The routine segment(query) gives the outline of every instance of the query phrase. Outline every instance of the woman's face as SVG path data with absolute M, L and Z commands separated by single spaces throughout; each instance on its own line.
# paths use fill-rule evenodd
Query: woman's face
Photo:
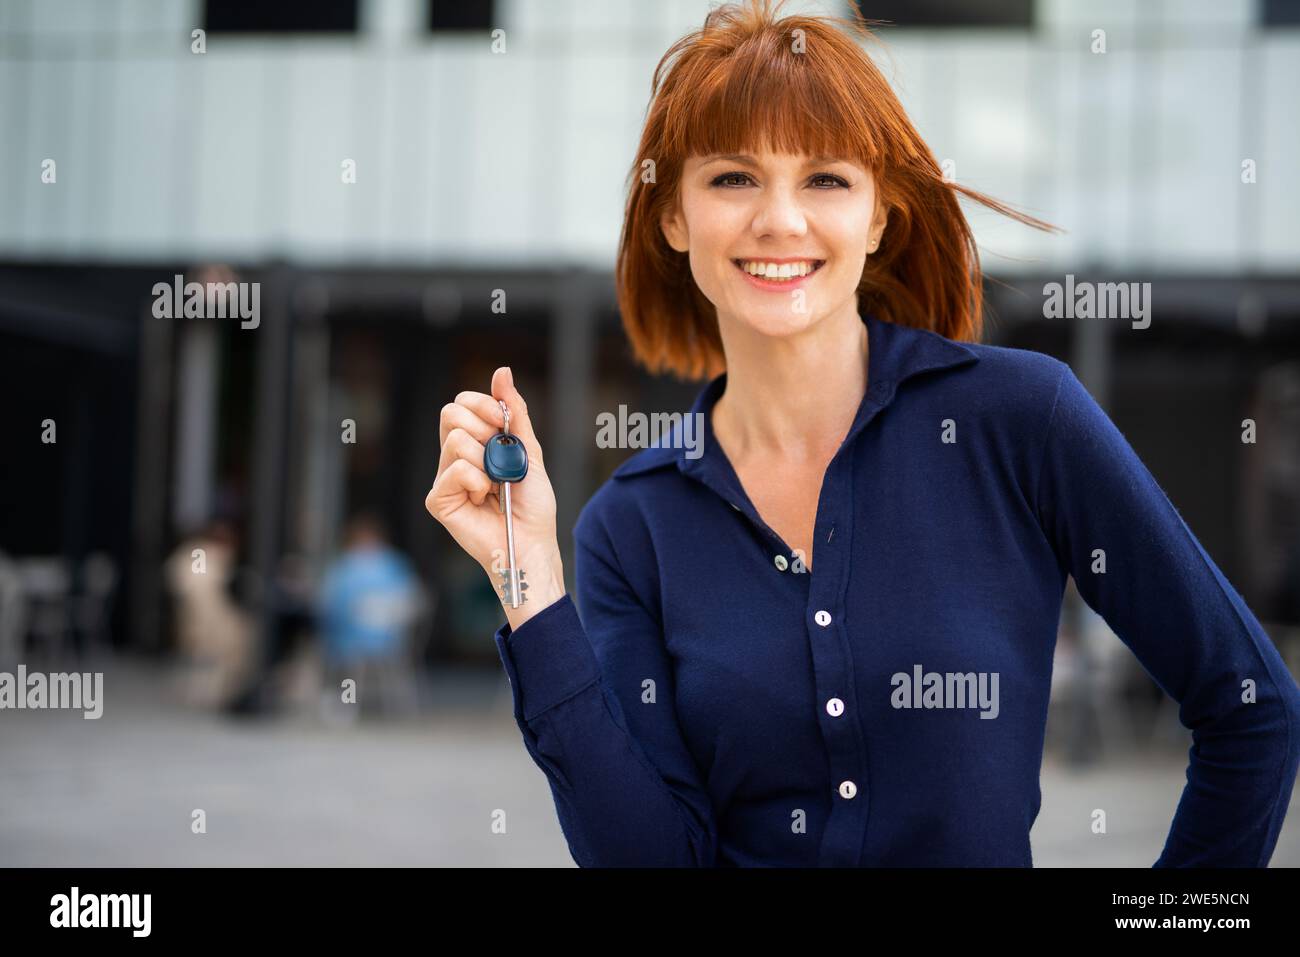
M 765 153 L 755 155 L 693 156 L 685 162 L 678 205 L 661 223 L 666 238 L 674 250 L 688 253 L 693 277 L 704 295 L 716 306 L 722 327 L 735 322 L 770 337 L 794 334 L 846 309 L 857 315 L 857 291 L 867 256 L 875 251 L 886 221 L 885 208 L 878 208 L 875 184 L 869 171 L 848 160 L 819 160 L 800 155 Z

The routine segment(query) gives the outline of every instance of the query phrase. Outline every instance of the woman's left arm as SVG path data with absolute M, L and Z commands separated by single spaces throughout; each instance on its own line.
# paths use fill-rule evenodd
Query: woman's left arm
M 1180 720 L 1194 735 L 1186 784 L 1163 850 L 1154 866 L 1266 866 L 1275 847 L 1300 763 L 1300 689 L 1253 613 L 1207 554 L 1131 446 L 1067 366 L 1062 366 L 1035 495 L 1039 520 L 1063 568 L 1073 576 L 1081 595 L 1106 621 L 1162 689 L 1180 704 Z

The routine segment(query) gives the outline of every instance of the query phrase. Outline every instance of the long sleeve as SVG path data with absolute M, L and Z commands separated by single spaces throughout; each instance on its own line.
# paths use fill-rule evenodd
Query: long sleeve
M 1193 734 L 1187 781 L 1157 866 L 1265 867 L 1275 847 L 1300 763 L 1300 689 L 1257 619 L 1202 547 L 1137 454 L 1067 366 L 1063 368 L 1048 429 L 1036 496 L 1039 519 L 1063 569 L 1073 576 L 1081 595 L 1133 652 L 1147 672 L 1180 706 L 1180 720 Z
M 507 623 L 494 637 L 513 690 L 515 717 L 530 755 L 548 778 L 561 826 L 574 860 L 581 866 L 714 866 L 717 842 L 711 802 L 678 727 L 674 707 L 672 666 L 664 648 L 661 625 L 639 600 L 619 568 L 607 535 L 582 521 L 576 531 L 575 573 L 582 614 L 568 594 L 512 631 Z

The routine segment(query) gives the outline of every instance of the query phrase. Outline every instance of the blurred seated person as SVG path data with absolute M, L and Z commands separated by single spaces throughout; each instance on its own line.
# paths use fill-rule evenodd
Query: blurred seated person
M 206 708 L 220 708 L 247 682 L 254 667 L 254 633 L 250 617 L 232 598 L 229 587 L 235 569 L 237 553 L 237 533 L 230 523 L 215 519 L 198 531 L 182 540 L 165 562 L 164 575 L 176 602 L 176 639 L 184 670 L 181 695 L 188 705 Z
M 423 606 L 423 595 L 416 574 L 407 559 L 389 544 L 383 523 L 371 512 L 363 512 L 350 519 L 344 533 L 344 550 L 325 571 L 318 598 L 319 621 L 325 670 L 325 683 L 322 700 L 323 716 L 328 719 L 355 720 L 362 710 L 395 711 L 399 695 L 410 695 L 414 678 L 406 655 L 408 635 Z M 355 680 L 355 701 L 346 700 L 342 682 L 349 678 Z

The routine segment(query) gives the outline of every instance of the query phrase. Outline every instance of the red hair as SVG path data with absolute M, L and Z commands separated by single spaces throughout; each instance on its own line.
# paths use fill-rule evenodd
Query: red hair
M 785 0 L 743 0 L 710 10 L 702 28 L 676 41 L 655 67 L 652 98 L 629 180 L 629 190 L 616 264 L 616 289 L 623 323 L 637 360 L 652 372 L 666 371 L 690 379 L 711 378 L 726 368 L 715 309 L 691 277 L 687 255 L 669 247 L 659 221 L 675 204 L 687 156 L 754 151 L 845 157 L 871 171 L 889 217 L 880 251 L 868 257 L 858 290 L 860 309 L 897 324 L 928 329 L 955 340 L 979 341 L 982 329 L 982 276 L 974 237 L 958 203 L 958 193 L 1028 225 L 1052 232 L 1056 227 L 1015 210 L 993 198 L 947 180 L 884 77 L 852 35 L 875 40 L 855 1 L 849 0 L 857 19 L 796 15 L 775 19 Z

